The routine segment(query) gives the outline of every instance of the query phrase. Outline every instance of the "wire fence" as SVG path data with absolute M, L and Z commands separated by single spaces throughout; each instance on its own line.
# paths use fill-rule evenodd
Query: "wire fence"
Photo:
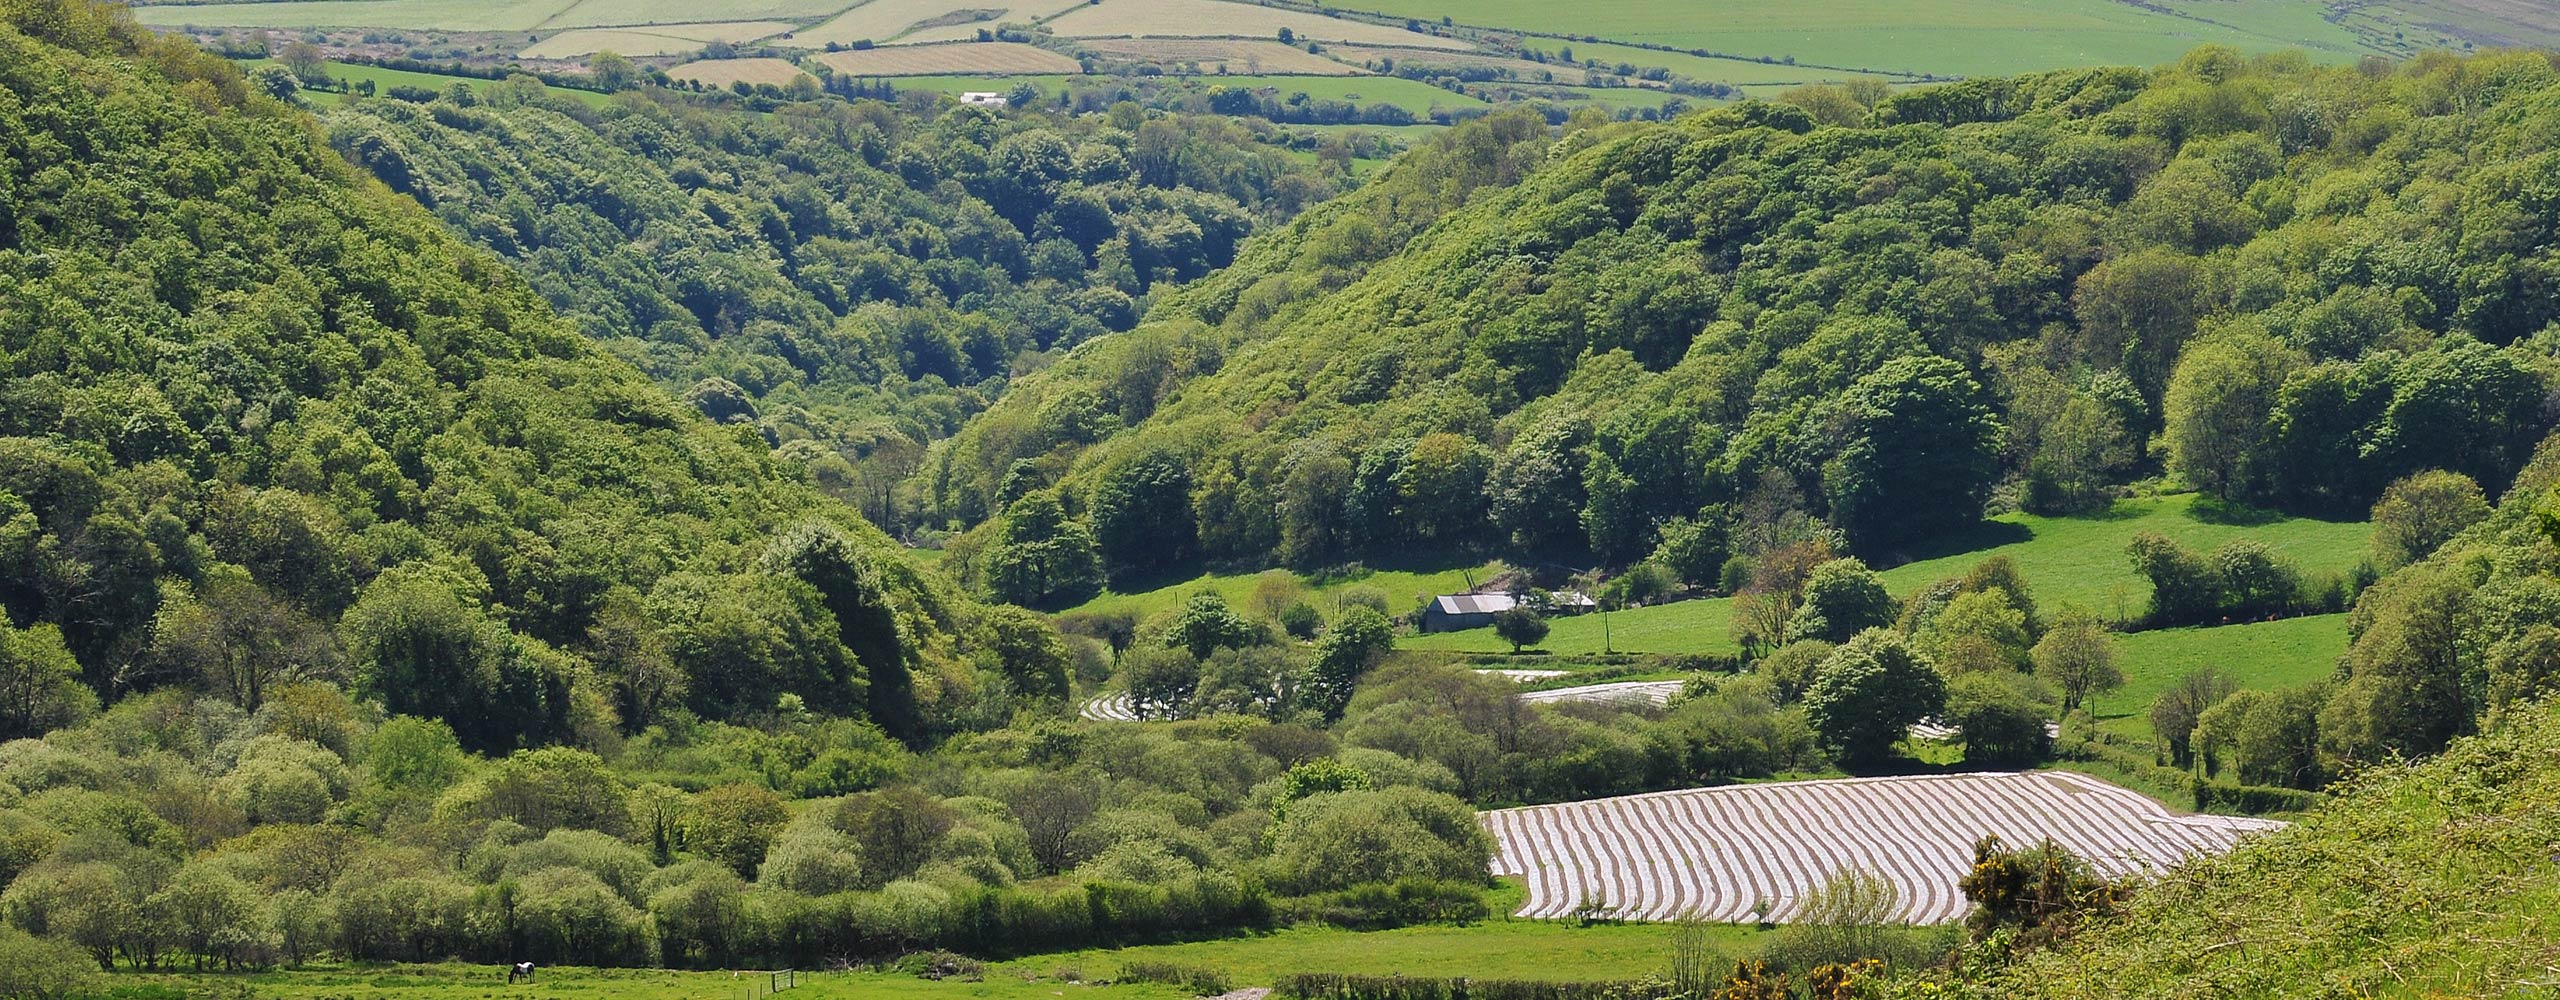
M 802 971 L 796 968 L 758 973 L 752 972 L 739 973 L 737 978 L 752 980 L 742 991 L 743 1000 L 756 1000 L 789 990 L 801 985 Z

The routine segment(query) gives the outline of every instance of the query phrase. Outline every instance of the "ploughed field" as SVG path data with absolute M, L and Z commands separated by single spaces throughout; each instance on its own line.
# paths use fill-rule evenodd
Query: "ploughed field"
M 1987 833 L 2020 847 L 2051 838 L 2111 876 L 2163 868 L 2193 854 L 2223 852 L 2248 833 L 2277 828 L 2280 822 L 2236 817 L 2175 815 L 2141 794 L 2066 771 L 1842 779 L 1762 784 L 1655 793 L 1483 812 L 1480 820 L 1497 841 L 1494 873 L 1524 878 L 1529 894 L 1517 916 L 1550 919 L 1570 915 L 1586 901 L 1597 901 L 1618 917 L 1651 921 L 1693 916 L 1719 922 L 1751 921 L 1760 902 L 1769 903 L 1767 919 L 1783 922 L 1794 918 L 1803 897 L 1840 871 L 1855 868 L 1886 878 L 1897 890 L 1895 919 L 1918 924 L 1956 921 L 1967 909 L 1957 883 L 1972 865 L 1974 842 Z

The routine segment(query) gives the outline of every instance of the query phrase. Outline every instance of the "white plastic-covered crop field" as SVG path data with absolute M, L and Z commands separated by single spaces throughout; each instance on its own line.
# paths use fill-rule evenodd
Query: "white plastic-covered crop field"
M 1684 683 L 1680 681 L 1625 681 L 1550 689 L 1523 693 L 1520 700 L 1536 703 L 1549 703 L 1573 701 L 1621 702 L 1650 702 L 1656 705 L 1665 704 L 1682 690 Z
M 1956 883 L 1971 867 L 1973 842 L 1988 833 L 2021 848 L 2051 838 L 2110 875 L 2162 868 L 2192 854 L 2224 851 L 2248 833 L 2282 826 L 2274 821 L 2218 816 L 2179 816 L 2140 794 L 2074 772 L 2026 772 L 1828 780 L 1744 785 L 1648 794 L 1484 812 L 1480 819 L 1498 842 L 1493 873 L 1525 877 L 1529 893 L 1520 917 L 1564 918 L 1590 898 L 1624 919 L 1665 920 L 1691 915 L 1714 921 L 1750 921 L 1759 902 L 1769 903 L 1769 920 L 1788 921 L 1803 896 L 1843 869 L 1856 868 L 1887 878 L 1898 889 L 1898 920 L 1914 923 L 1952 922 L 1967 910 Z

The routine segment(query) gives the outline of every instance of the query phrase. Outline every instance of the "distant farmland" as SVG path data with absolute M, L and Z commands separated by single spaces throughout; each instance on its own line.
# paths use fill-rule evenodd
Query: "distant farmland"
M 520 56 L 541 59 L 571 59 L 608 51 L 627 56 L 675 55 L 697 51 L 713 40 L 735 43 L 764 38 L 791 30 L 792 23 L 773 21 L 754 21 L 675 25 L 647 28 L 578 29 L 555 34 L 521 50 Z
M 771 58 L 752 58 L 725 60 L 704 60 L 684 64 L 668 71 L 670 78 L 688 81 L 699 81 L 708 87 L 726 87 L 741 81 L 754 85 L 787 85 L 794 79 L 808 74 L 789 61 Z
M 1254 75 L 1351 73 L 1326 64 L 1379 67 L 1384 61 L 1509 72 L 1520 84 L 1588 85 L 1637 81 L 1679 84 L 1693 101 L 1731 96 L 1714 83 L 1766 97 L 1796 85 L 1872 77 L 1899 84 L 2090 65 L 2161 65 L 2207 43 L 2254 53 L 2294 49 L 2322 62 L 2347 62 L 2374 53 L 2405 57 L 2431 48 L 2560 46 L 2560 5 L 2530 0 L 2396 0 L 2391 4 L 2326 4 L 2297 0 L 1614 0 L 1561 4 L 1520 0 L 1358 0 L 1317 10 L 1230 0 L 735 0 L 708 7 L 692 0 L 278 0 L 274 2 L 146 3 L 135 8 L 139 20 L 158 27 L 411 30 L 468 34 L 482 69 L 507 58 L 574 59 L 606 48 L 629 55 L 680 55 L 696 41 L 759 42 L 810 49 L 965 42 L 1005 25 L 1040 25 L 1064 38 L 1092 42 L 1097 54 L 1172 71 Z M 1659 105 L 1664 95 L 1624 87 L 1577 92 L 1516 89 L 1494 97 L 1581 100 L 1618 109 Z M 965 66 L 954 73 L 998 74 L 1012 71 Z M 1415 49 L 1448 53 L 1435 61 Z M 1303 53 L 1309 40 L 1328 51 Z M 1277 41 L 1285 28 L 1296 46 Z
M 880 43 L 973 40 L 978 30 L 1006 23 L 1028 23 L 1057 14 L 1074 6 L 1077 0 L 871 0 L 843 12 L 824 23 L 796 35 L 791 44 L 815 48 L 833 43 L 847 46 L 864 39 Z
M 856 76 L 889 76 L 971 74 L 1003 75 L 1016 74 L 1075 74 L 1083 68 L 1074 58 L 1034 46 L 1007 42 L 937 44 L 933 45 L 903 45 L 826 53 L 813 57 L 841 74 Z
M 1748 922 L 1765 901 L 1770 919 L 1789 921 L 1808 893 L 1842 870 L 1854 869 L 1885 878 L 1897 888 L 1896 921 L 1931 924 L 1958 919 L 1968 907 L 1956 884 L 1970 868 L 1975 839 L 1993 833 L 2012 846 L 2029 846 L 2050 837 L 2110 876 L 2157 869 L 2194 854 L 2225 851 L 2244 834 L 2280 826 L 2272 821 L 2214 816 L 2178 817 L 2141 795 L 2086 776 L 2061 771 L 1786 782 L 1647 794 L 1486 812 L 1479 819 L 1498 842 L 1494 874 L 1523 877 L 1530 893 L 1518 916 L 1561 919 L 1592 899 L 1618 917 L 1658 921 L 1687 916 L 1722 922 Z
M 1431 48 L 1467 49 L 1464 42 L 1375 23 L 1219 0 L 1101 0 L 1094 4 L 1077 7 L 1047 24 L 1061 36 L 1083 38 L 1138 37 L 1209 37 L 1272 38 L 1285 27 L 1297 38 L 1320 41 Z
M 1275 41 L 1253 40 L 1171 38 L 1144 38 L 1136 39 L 1098 39 L 1085 42 L 1084 47 L 1100 54 L 1170 66 L 1196 62 L 1203 73 L 1355 75 L 1362 71 L 1356 66 Z

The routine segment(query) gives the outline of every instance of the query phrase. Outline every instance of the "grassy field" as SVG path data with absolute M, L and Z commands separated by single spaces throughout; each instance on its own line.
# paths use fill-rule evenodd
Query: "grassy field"
M 993 75 L 1051 75 L 1079 73 L 1083 67 L 1077 60 L 1046 49 L 1014 42 L 965 43 L 932 45 L 904 45 L 832 52 L 810 57 L 834 68 L 839 74 L 884 77 L 965 73 Z
M 896 973 L 800 972 L 797 987 L 778 994 L 790 1000 L 1042 1000 L 1059 997 L 1091 997 L 1097 1000 L 1181 1000 L 1191 991 L 1157 984 L 1108 984 L 1129 962 L 1165 962 L 1220 970 L 1237 986 L 1269 985 L 1289 973 L 1321 971 L 1390 975 L 1577 981 L 1629 978 L 1665 971 L 1671 959 L 1671 930 L 1659 924 L 1579 925 L 1495 917 L 1470 926 L 1428 926 L 1360 933 L 1312 925 L 1241 938 L 1038 955 L 989 965 L 981 982 L 931 981 Z M 522 1000 L 569 997 L 583 1000 L 758 1000 L 771 995 L 765 973 L 545 967 L 535 983 L 508 986 L 500 966 L 448 964 L 340 967 L 247 974 L 120 973 L 105 981 L 109 995 L 132 997 L 222 996 L 244 988 L 262 1000 Z M 1710 942 L 1734 957 L 1751 953 L 1761 933 L 1745 925 L 1710 927 Z M 1491 894 L 1496 913 L 1515 908 L 1526 893 L 1515 881 Z
M 1001 978 L 1017 979 L 1025 975 L 1054 976 L 1063 967 L 1106 979 L 1130 961 L 1168 962 L 1221 969 L 1238 986 L 1267 985 L 1289 973 L 1318 971 L 1378 975 L 1567 981 L 1627 979 L 1666 971 L 1671 959 L 1671 930 L 1660 924 L 1579 925 L 1498 917 L 1469 926 L 1425 926 L 1373 932 L 1353 932 L 1323 927 L 1298 927 L 1252 937 L 1039 956 L 1003 963 Z M 1752 954 L 1762 933 L 1747 925 L 1712 925 L 1709 942 L 1734 958 Z M 1498 914 L 1517 909 L 1527 893 L 1515 880 L 1507 880 L 1490 902 Z
M 2262 542 L 2307 575 L 2344 573 L 2368 557 L 2370 527 L 2362 522 L 2333 522 L 2255 515 L 2227 516 L 2192 494 L 2124 501 L 2102 516 L 2055 518 L 2013 513 L 1995 519 L 1969 538 L 1950 541 L 1955 554 L 1905 564 L 1882 573 L 1890 590 L 1905 594 L 1940 579 L 1959 575 L 1985 557 L 2007 554 L 2022 569 L 2040 605 L 2049 610 L 2073 603 L 2105 617 L 2125 620 L 2141 613 L 2149 597 L 2149 583 L 2134 572 L 2124 549 L 2135 533 L 2147 531 L 2169 537 L 2200 552 L 2243 537 Z
M 2102 729 L 2147 739 L 2152 736 L 2147 710 L 2152 700 L 2186 674 L 2204 666 L 2219 667 L 2245 689 L 2269 689 L 2298 686 L 2329 675 L 2348 646 L 2347 615 L 2343 613 L 2210 628 L 2165 629 L 2130 634 L 2118 638 L 2119 664 L 2127 680 L 2123 689 L 2098 699 L 2095 705 Z
M 1968 538 L 1950 543 L 1961 552 L 1898 566 L 1881 574 L 1891 592 L 1904 596 L 1940 579 L 1956 576 L 1991 555 L 2007 555 L 2019 566 L 2044 611 L 2073 603 L 2108 618 L 2127 619 L 2141 614 L 2149 598 L 2149 583 L 2134 572 L 2124 549 L 2135 533 L 2147 531 L 2168 536 L 2202 552 L 2240 537 L 2264 542 L 2307 574 L 2344 573 L 2366 557 L 2369 527 L 2361 523 L 2220 517 L 2191 495 L 2125 501 L 2104 516 L 2055 518 L 2013 513 L 1994 519 Z M 1730 653 L 1737 650 L 1729 631 L 1730 600 L 1718 598 L 1673 603 L 1613 613 L 1605 628 L 1614 651 L 1648 653 Z M 1561 654 L 1602 652 L 1604 627 L 1599 615 L 1551 620 L 1551 633 L 1538 647 Z M 1415 637 L 1404 648 L 1504 653 L 1510 647 L 1485 628 Z
M 1717 598 L 1678 602 L 1618 612 L 1551 619 L 1549 636 L 1535 647 L 1560 655 L 1583 655 L 1603 652 L 1605 647 L 1616 652 L 1729 654 L 1739 652 L 1729 629 L 1731 599 Z M 1508 652 L 1510 647 L 1486 628 L 1417 636 L 1400 642 L 1399 648 L 1472 652 Z
M 1320 100 L 1340 100 L 1362 105 L 1390 102 L 1420 115 L 1434 108 L 1478 108 L 1488 106 L 1483 100 L 1438 88 L 1422 82 L 1393 77 L 1371 76 L 1347 77 L 1272 76 L 1238 76 L 1217 77 L 1213 82 L 1230 86 L 1272 87 L 1283 97 L 1301 92 Z
M 353 82 L 370 80 L 377 86 L 377 95 L 397 86 L 406 86 L 441 92 L 458 81 L 478 89 L 494 85 L 497 81 L 475 78 L 389 69 L 362 64 L 330 62 L 325 64 L 325 73 L 334 78 Z M 551 88 L 557 92 L 570 95 L 591 106 L 602 107 L 611 100 L 611 96 L 600 92 L 563 88 Z M 345 101 L 346 94 L 305 90 L 302 95 L 316 105 L 331 106 Z M 239 60 L 244 72 L 275 63 L 273 59 Z
M 1622 63 L 1639 67 L 1659 66 L 1693 78 L 1773 91 L 1782 87 L 1807 83 L 1845 80 L 1862 74 L 1742 59 L 1709 57 L 1601 42 L 1570 42 L 1543 39 L 1533 42 L 1531 46 L 1553 53 L 1568 47 L 1576 60 L 1595 59 L 1612 66 Z
M 1832 0 L 1822 3 L 1781 0 L 1606 0 L 1564 5 L 1527 0 L 1355 0 L 1350 9 L 1432 21 L 1447 15 L 1460 24 L 1783 59 L 1881 72 L 1981 75 L 2094 64 L 2152 64 L 2171 61 L 2198 44 L 2222 43 L 2248 50 L 2303 48 L 2325 57 L 2345 59 L 2364 51 L 2352 32 L 2323 20 L 2324 5 L 2293 0 L 2162 0 L 2138 5 L 2110 0 Z
M 536 982 L 509 986 L 502 966 L 439 964 L 306 970 L 249 974 L 118 974 L 105 981 L 111 991 L 106 996 L 176 1000 L 182 998 L 244 995 L 263 1000 L 528 1000 L 569 997 L 579 1000 L 758 1000 L 769 995 L 802 1000 L 1045 1000 L 1062 996 L 1092 997 L 1096 1000 L 1182 1000 L 1190 991 L 1152 984 L 1097 986 L 1061 983 L 1044 975 L 1030 980 L 1019 974 L 988 974 L 983 982 L 929 981 L 908 974 L 802 972 L 795 988 L 771 994 L 765 973 L 544 967 Z
M 1352 588 L 1369 588 L 1385 595 L 1391 614 L 1402 614 L 1419 607 L 1433 595 L 1462 592 L 1470 579 L 1480 582 L 1492 578 L 1502 568 L 1496 562 L 1478 566 L 1441 569 L 1365 569 L 1337 575 L 1310 577 L 1278 570 L 1257 574 L 1219 574 L 1203 575 L 1134 593 L 1108 592 L 1065 613 L 1131 610 L 1142 617 L 1178 607 L 1191 596 L 1204 590 L 1214 592 L 1239 609 L 1249 608 L 1251 596 L 1265 579 L 1286 579 L 1306 589 L 1310 602 L 1331 615 L 1336 598 Z

